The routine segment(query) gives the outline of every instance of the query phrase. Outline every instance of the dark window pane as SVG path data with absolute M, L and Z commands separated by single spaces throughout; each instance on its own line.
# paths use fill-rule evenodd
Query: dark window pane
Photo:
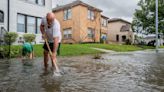
M 72 19 L 71 18 L 72 14 L 71 13 L 71 9 L 68 9 L 64 10 L 64 20 Z
M 4 14 L 1 10 L 0 13 L 0 22 L 4 22 Z

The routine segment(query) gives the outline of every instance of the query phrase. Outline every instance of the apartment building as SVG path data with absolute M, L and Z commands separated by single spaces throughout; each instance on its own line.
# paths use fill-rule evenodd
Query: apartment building
M 77 0 L 65 5 L 59 6 L 53 9 L 53 11 L 57 19 L 60 21 L 61 25 L 62 32 L 63 38 L 62 42 L 65 43 L 75 43 L 92 42 L 100 42 L 101 32 L 101 18 L 103 18 L 102 20 L 104 25 L 102 26 L 107 26 L 106 23 L 103 19 L 107 19 L 105 16 L 105 18 L 102 16 L 101 15 L 102 10 L 99 9 L 83 2 L 79 0 Z M 102 33 L 104 33 L 103 35 L 107 33 L 106 30 L 106 27 L 105 28 L 102 28 Z
M 108 33 L 108 39 L 109 43 L 117 43 L 121 44 L 125 43 L 128 38 L 133 44 L 134 42 L 134 34 L 131 27 L 131 23 L 125 20 L 118 18 L 112 18 L 114 19 L 110 19 L 108 22 L 108 30 L 109 28 Z
M 18 39 L 17 38 L 16 45 L 19 41 L 20 40 L 22 40 L 22 35 L 26 33 L 29 33 L 36 34 L 36 43 L 38 43 L 42 42 L 42 40 L 40 32 L 39 26 L 41 22 L 41 18 L 44 16 L 46 16 L 46 13 L 52 10 L 52 0 L 1 0 L 0 3 L 0 30 L 4 29 L 10 32 L 17 32 L 19 35 Z

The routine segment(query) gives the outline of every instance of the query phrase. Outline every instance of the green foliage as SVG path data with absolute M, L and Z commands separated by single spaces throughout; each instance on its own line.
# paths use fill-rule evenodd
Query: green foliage
M 23 37 L 26 43 L 27 42 L 33 42 L 34 41 L 36 36 L 33 34 L 24 34 Z
M 133 30 L 137 32 L 141 32 L 144 31 L 146 33 L 154 33 L 155 31 L 155 0 L 140 0 L 138 4 L 138 6 L 141 8 L 137 9 L 136 10 L 134 14 L 133 23 L 132 21 Z M 158 5 L 159 12 L 158 10 L 159 16 L 159 32 L 164 33 L 164 11 L 163 13 L 164 9 L 164 0 L 158 0 L 159 2 L 159 7 Z
M 148 46 L 144 46 L 142 47 L 134 45 L 125 45 L 111 44 L 84 44 L 89 47 L 100 48 L 110 50 L 121 52 L 134 51 L 148 49 L 154 49 L 154 47 Z
M 99 51 L 92 48 L 100 48 L 110 50 L 122 52 L 131 51 L 141 50 L 148 49 L 154 49 L 154 47 L 148 46 L 139 46 L 129 45 L 125 45 L 109 44 L 71 44 L 73 45 L 67 44 L 62 44 L 61 47 L 61 56 L 73 56 L 84 55 L 93 54 L 95 59 L 101 59 L 101 57 L 100 53 L 104 53 L 101 51 Z M 21 45 L 17 46 L 19 45 L 14 45 L 12 46 L 11 47 L 11 51 L 10 56 L 13 57 L 20 57 L 21 55 L 22 46 Z M 43 55 L 43 45 L 34 45 L 34 53 L 36 57 L 42 57 Z M 7 46 L 3 46 L 3 48 L 1 45 L 0 50 L 5 56 L 8 55 L 8 52 L 6 52 L 8 48 Z
M 19 56 L 20 58 L 21 54 L 21 48 L 22 50 L 21 46 L 12 45 L 11 48 L 10 55 L 9 53 L 10 57 L 10 58 L 17 57 Z M 4 46 L 0 46 L 0 53 L 1 57 L 0 58 L 3 58 L 8 57 L 9 49 L 8 51 L 9 47 L 6 45 L 2 45 Z
M 132 42 L 130 41 L 132 40 L 126 39 L 125 42 L 126 45 L 131 45 Z
M 4 35 L 4 39 L 5 43 L 10 44 L 11 44 L 16 41 L 16 39 L 18 36 L 19 35 L 15 32 L 8 32 Z

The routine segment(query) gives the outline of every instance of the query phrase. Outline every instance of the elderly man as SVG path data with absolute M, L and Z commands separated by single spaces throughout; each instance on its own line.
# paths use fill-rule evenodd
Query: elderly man
M 41 23 L 40 28 L 42 35 L 42 37 L 47 39 L 51 50 L 52 52 L 52 57 L 53 61 L 56 60 L 56 56 L 57 52 L 56 54 L 58 47 L 58 45 L 61 40 L 60 24 L 58 21 L 58 20 L 55 19 L 55 15 L 54 14 L 50 12 L 51 13 L 47 13 L 47 16 L 43 18 Z M 49 58 L 48 53 L 49 51 L 47 46 L 45 43 L 43 47 L 44 49 L 44 65 L 46 70 L 48 66 L 48 60 L 49 60 L 48 56 Z M 54 62 L 52 62 L 52 66 L 54 66 Z M 46 33 L 46 38 L 45 36 Z

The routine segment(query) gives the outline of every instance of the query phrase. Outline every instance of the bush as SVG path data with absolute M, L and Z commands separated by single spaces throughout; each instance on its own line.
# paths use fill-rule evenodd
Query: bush
M 25 34 L 24 33 L 23 38 L 25 41 L 26 42 L 33 42 L 34 41 L 36 36 L 33 34 Z
M 4 40 L 6 44 L 11 44 L 17 40 L 15 39 L 19 36 L 18 35 L 16 32 L 7 32 L 4 36 Z
M 131 45 L 132 42 L 128 39 L 126 39 L 125 42 L 126 45 Z

